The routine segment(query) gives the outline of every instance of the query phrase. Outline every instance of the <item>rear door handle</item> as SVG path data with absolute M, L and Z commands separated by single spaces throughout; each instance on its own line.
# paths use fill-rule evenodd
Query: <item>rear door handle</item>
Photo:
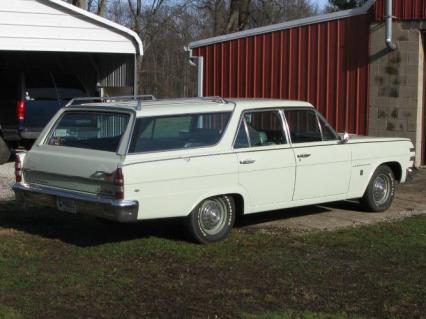
M 298 153 L 297 158 L 308 158 L 312 155 L 310 154 L 299 154 Z
M 242 160 L 241 159 L 240 164 L 246 165 L 248 164 L 252 164 L 256 162 L 255 160 L 251 159 L 245 159 L 247 160 Z

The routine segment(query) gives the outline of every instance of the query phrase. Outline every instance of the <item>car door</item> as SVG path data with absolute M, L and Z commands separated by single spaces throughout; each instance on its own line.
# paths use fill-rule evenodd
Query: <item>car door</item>
M 246 190 L 249 195 L 249 202 L 252 212 L 274 207 L 282 203 L 292 201 L 294 183 L 295 179 L 295 162 L 294 155 L 283 128 L 282 111 L 275 109 L 270 110 L 257 110 L 247 111 L 243 113 L 234 145 L 239 166 L 238 179 L 239 184 Z
M 333 129 L 314 109 L 310 108 L 304 109 L 286 109 L 284 113 L 290 135 L 296 162 L 296 180 L 293 200 L 297 201 L 318 198 L 330 197 L 347 193 L 349 186 L 351 174 L 351 150 L 349 145 L 341 143 L 340 139 Z

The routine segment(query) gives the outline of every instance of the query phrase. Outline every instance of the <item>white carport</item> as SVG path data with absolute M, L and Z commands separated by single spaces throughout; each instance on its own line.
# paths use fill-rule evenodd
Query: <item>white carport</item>
M 97 86 L 111 88 L 132 86 L 135 94 L 137 90 L 137 58 L 143 54 L 142 44 L 138 35 L 129 29 L 103 18 L 59 0 L 9 0 L 1 2 L 0 9 L 0 61 L 3 51 L 9 57 L 14 56 L 14 52 L 19 52 L 19 55 L 35 53 L 39 56 L 45 54 L 47 64 L 53 57 L 57 58 L 56 53 L 65 55 L 70 62 L 74 56 L 79 60 L 88 60 L 97 74 Z M 75 69 L 79 68 L 76 64 Z

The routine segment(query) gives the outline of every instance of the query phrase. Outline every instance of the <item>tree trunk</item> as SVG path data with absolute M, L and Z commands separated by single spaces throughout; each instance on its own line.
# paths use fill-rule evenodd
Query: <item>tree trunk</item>
M 244 30 L 250 27 L 250 8 L 251 0 L 231 0 L 230 5 L 229 17 L 227 27 L 226 29 L 227 33 Z
M 85 10 L 89 9 L 88 8 L 88 1 L 86 0 L 72 0 L 72 4 Z

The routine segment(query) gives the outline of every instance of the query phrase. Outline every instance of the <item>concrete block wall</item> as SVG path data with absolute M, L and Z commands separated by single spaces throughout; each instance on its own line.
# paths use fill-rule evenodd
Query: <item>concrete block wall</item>
M 398 46 L 398 50 L 390 51 L 385 45 L 385 23 L 372 24 L 370 28 L 370 59 L 369 136 L 403 137 L 410 138 L 418 150 L 422 148 L 421 129 L 423 104 L 423 72 L 424 56 L 421 29 L 426 26 L 418 22 L 393 22 L 393 29 L 394 40 Z

